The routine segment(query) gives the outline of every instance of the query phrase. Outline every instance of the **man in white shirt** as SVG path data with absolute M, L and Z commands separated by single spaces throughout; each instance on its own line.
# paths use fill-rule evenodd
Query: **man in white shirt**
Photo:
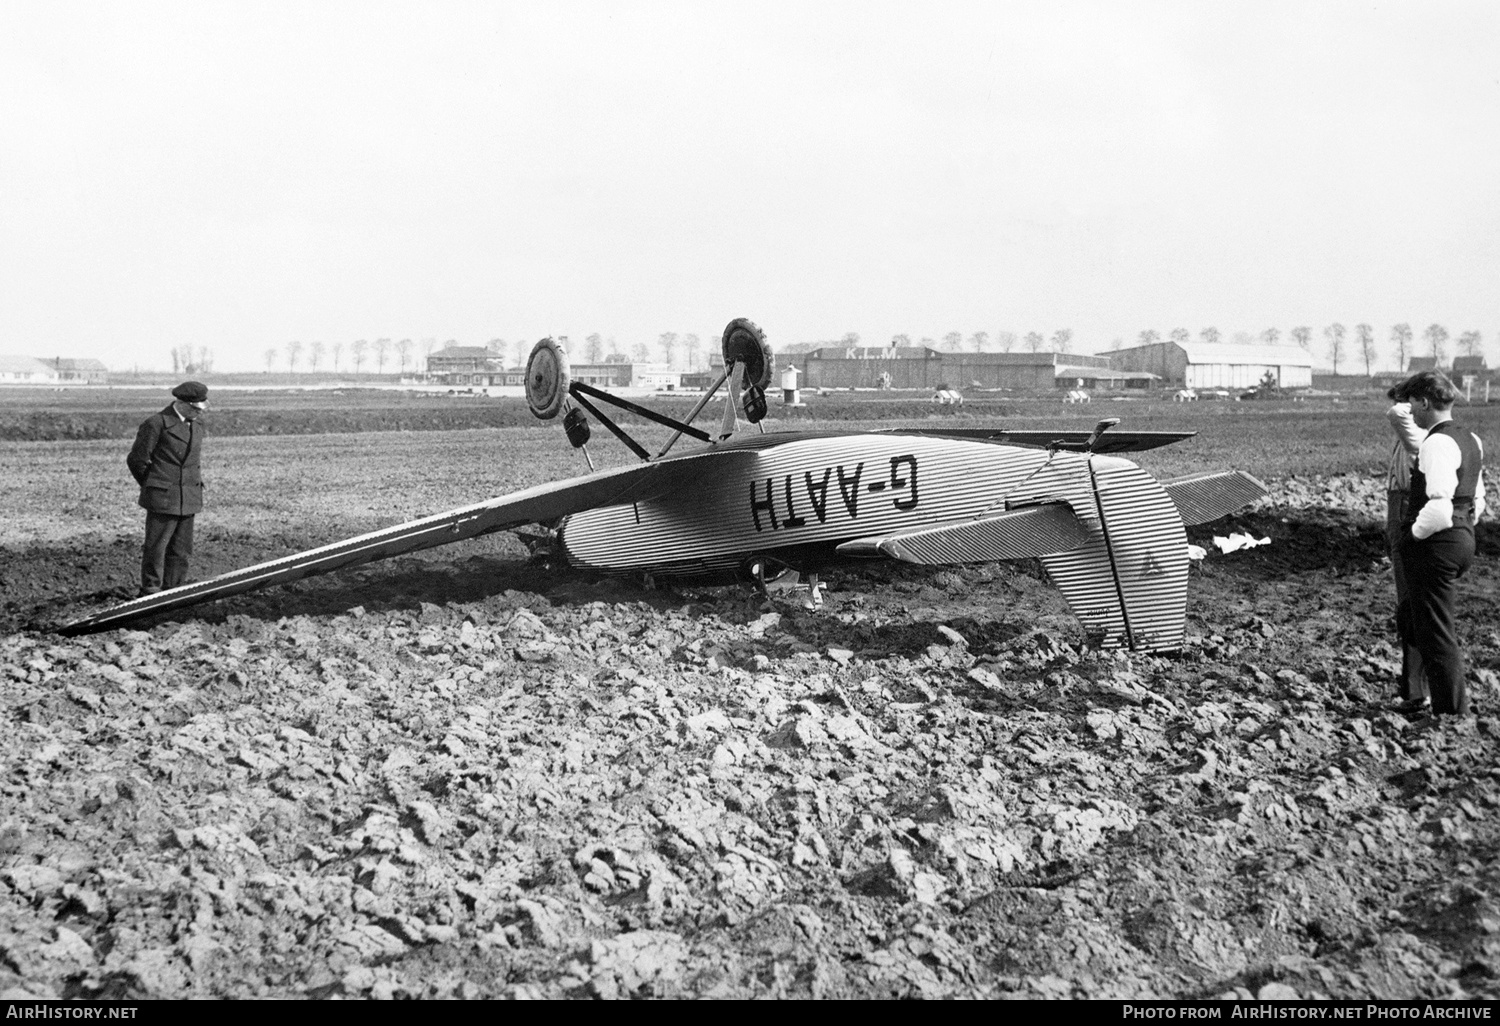
M 1465 679 L 1466 669 L 1456 630 L 1456 582 L 1470 566 L 1475 551 L 1474 524 L 1485 511 L 1481 442 L 1453 421 L 1452 406 L 1459 392 L 1446 377 L 1435 371 L 1423 371 L 1397 386 L 1410 399 L 1413 422 L 1425 432 L 1411 476 L 1410 498 L 1400 547 L 1408 586 L 1410 614 L 1402 628 L 1404 640 L 1419 649 L 1428 683 L 1433 716 L 1469 714 L 1470 706 Z

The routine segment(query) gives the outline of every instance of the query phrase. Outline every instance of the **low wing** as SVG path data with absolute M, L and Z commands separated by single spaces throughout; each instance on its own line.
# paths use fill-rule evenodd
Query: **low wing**
M 1049 503 L 957 523 L 908 530 L 851 540 L 838 546 L 837 553 L 848 556 L 884 556 L 918 564 L 939 565 L 1033 558 L 1074 549 L 1087 541 L 1091 534 L 1066 503 Z
M 1270 490 L 1256 478 L 1242 471 L 1202 472 L 1161 483 L 1177 507 L 1185 526 L 1194 526 L 1207 523 L 1240 510 L 1268 494 Z
M 754 460 L 754 453 L 742 451 L 704 453 L 598 472 L 584 477 L 546 484 L 337 542 L 126 602 L 66 625 L 59 633 L 77 635 L 126 626 L 142 619 L 219 598 L 483 535 L 526 523 L 550 521 L 582 510 L 650 500 L 671 493 L 722 465 L 723 460 Z
M 977 428 L 951 429 L 902 428 L 890 429 L 887 433 L 995 442 L 1005 444 L 1061 449 L 1067 451 L 1086 451 L 1088 441 L 1095 436 L 1093 431 L 1065 430 L 1017 430 Z M 1149 450 L 1195 437 L 1196 432 L 1144 431 L 1136 432 L 1108 430 L 1097 437 L 1090 451 L 1100 455 Z

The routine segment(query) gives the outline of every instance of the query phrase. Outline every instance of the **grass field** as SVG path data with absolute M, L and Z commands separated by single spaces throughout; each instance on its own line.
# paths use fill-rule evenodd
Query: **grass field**
M 1383 418 L 1384 400 L 1352 401 L 1321 399 L 1304 401 L 1172 403 L 1164 398 L 1067 406 L 1051 397 L 974 398 L 961 410 L 936 412 L 924 393 L 893 399 L 877 393 L 840 394 L 808 397 L 803 408 L 772 407 L 767 429 L 932 426 L 974 427 L 993 424 L 1029 428 L 1089 428 L 1102 417 L 1119 417 L 1124 430 L 1185 430 L 1199 432 L 1193 442 L 1143 456 L 1141 462 L 1169 474 L 1229 463 L 1262 477 L 1377 472 L 1385 463 L 1390 437 Z M 529 414 L 521 398 L 455 397 L 388 390 L 354 389 L 326 391 L 222 391 L 215 394 L 208 423 L 216 438 L 316 434 L 356 434 L 374 431 L 451 431 L 515 428 L 521 433 L 477 447 L 489 458 L 509 459 L 512 446 L 529 446 L 533 431 L 548 431 Z M 0 388 L 0 442 L 50 442 L 63 440 L 130 439 L 140 420 L 166 402 L 162 397 L 137 389 L 68 389 Z M 1457 416 L 1483 438 L 1491 461 L 1500 443 L 1500 405 L 1459 407 Z M 629 455 L 597 425 L 595 450 L 607 461 Z M 691 397 L 650 400 L 652 406 L 677 417 L 687 414 Z M 638 428 L 647 439 L 664 435 L 623 412 L 617 419 Z M 564 457 L 547 465 L 556 474 L 569 473 L 572 465 Z M 24 463 L 47 451 L 16 449 L 13 456 Z M 217 443 L 210 457 L 230 461 L 230 451 Z M 716 399 L 702 420 L 710 420 L 720 409 Z

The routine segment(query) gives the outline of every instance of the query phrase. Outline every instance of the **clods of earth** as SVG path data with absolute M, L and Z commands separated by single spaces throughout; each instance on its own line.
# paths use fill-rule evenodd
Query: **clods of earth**
M 1090 652 L 1061 600 L 1031 564 L 930 571 L 883 565 L 834 575 L 820 611 L 787 591 L 769 605 L 739 589 L 641 590 L 455 549 L 186 612 L 145 629 L 64 640 L 49 631 L 70 609 L 14 550 L 0 567 L 7 589 L 0 659 L 8 719 L 0 744 L 0 995 L 6 998 L 371 997 L 789 997 L 1500 998 L 1500 677 L 1500 547 L 1487 538 L 1461 593 L 1477 716 L 1426 730 L 1387 708 L 1397 667 L 1378 481 L 1352 477 L 1279 482 L 1274 502 L 1192 538 L 1210 552 L 1192 571 L 1187 648 L 1170 658 Z M 1272 543 L 1222 556 L 1208 542 L 1238 529 Z M 108 588 L 80 566 L 73 594 Z

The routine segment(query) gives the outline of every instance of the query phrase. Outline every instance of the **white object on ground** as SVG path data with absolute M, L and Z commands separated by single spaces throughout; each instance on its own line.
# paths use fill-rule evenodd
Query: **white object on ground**
M 1222 553 L 1226 554 L 1246 548 L 1250 548 L 1270 544 L 1271 539 L 1267 537 L 1258 539 L 1248 533 L 1238 532 L 1225 537 L 1214 536 L 1213 543 Z

